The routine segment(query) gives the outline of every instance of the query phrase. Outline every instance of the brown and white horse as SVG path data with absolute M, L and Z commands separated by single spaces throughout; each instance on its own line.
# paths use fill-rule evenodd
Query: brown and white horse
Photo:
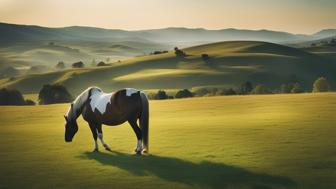
M 105 143 L 103 139 L 102 124 L 112 126 L 119 125 L 127 121 L 133 129 L 137 138 L 137 143 L 135 151 L 137 154 L 146 153 L 149 151 L 148 144 L 149 109 L 147 96 L 142 92 L 135 89 L 129 88 L 119 90 L 113 93 L 104 93 L 99 87 L 90 87 L 84 91 L 72 102 L 66 116 L 64 116 L 66 121 L 65 126 L 65 141 L 70 143 L 78 130 L 77 119 L 81 114 L 85 121 L 87 121 L 91 130 L 95 144 L 94 151 L 98 151 L 98 147 L 97 138 L 99 138 L 106 150 L 110 150 L 110 147 Z M 137 121 L 139 118 L 139 127 Z

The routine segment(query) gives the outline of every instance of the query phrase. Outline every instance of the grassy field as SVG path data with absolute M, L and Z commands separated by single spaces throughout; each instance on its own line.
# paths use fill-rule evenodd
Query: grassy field
M 108 152 L 101 149 L 101 153 L 92 153 L 93 141 L 87 124 L 80 118 L 80 129 L 72 143 L 64 143 L 64 133 L 63 116 L 67 108 L 67 104 L 27 107 L 0 107 L 0 188 L 240 188 L 244 189 L 251 188 L 298 188 L 325 189 L 336 188 L 336 126 L 336 93 L 321 94 L 278 95 L 215 97 L 150 102 L 150 156 L 136 156 L 132 154 L 136 141 L 133 131 L 127 124 L 117 127 L 103 127 L 105 140 L 110 144 L 113 152 Z
M 155 55 L 149 55 L 131 58 L 115 63 L 111 66 L 101 67 L 91 67 L 80 69 L 69 69 L 39 74 L 27 75 L 9 79 L 8 78 L 0 79 L 0 87 L 14 88 L 19 90 L 24 93 L 38 93 L 44 84 L 58 83 L 66 86 L 74 96 L 89 86 L 95 85 L 109 91 L 115 90 L 120 88 L 131 87 L 145 90 L 156 89 L 187 88 L 218 85 L 237 88 L 246 81 L 250 81 L 255 84 L 263 84 L 274 89 L 289 81 L 290 75 L 295 74 L 302 85 L 306 90 L 310 90 L 314 80 L 321 76 L 327 77 L 332 86 L 336 86 L 336 78 L 333 70 L 336 70 L 336 66 L 332 60 L 316 54 L 293 48 L 281 45 L 263 42 L 247 41 L 233 41 L 229 42 L 223 42 L 191 47 L 184 49 L 188 56 L 184 58 L 179 58 L 171 51 L 167 53 Z M 211 58 L 205 61 L 200 56 L 205 53 Z

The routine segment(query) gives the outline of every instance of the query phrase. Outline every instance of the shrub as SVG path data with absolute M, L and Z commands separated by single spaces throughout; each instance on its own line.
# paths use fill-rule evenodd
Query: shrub
M 240 93 L 244 95 L 247 94 L 251 93 L 253 89 L 253 86 L 251 82 L 248 81 L 244 83 L 241 85 Z
M 231 88 L 230 88 L 226 90 L 224 90 L 224 95 L 236 95 L 237 94 L 236 91 Z
M 270 93 L 266 87 L 266 86 L 260 84 L 256 86 L 253 90 L 253 94 L 269 94 Z
M 168 53 L 168 51 L 155 51 L 151 53 L 149 53 L 154 55 L 161 54 Z
M 178 57 L 185 57 L 186 56 L 185 52 L 181 51 L 183 50 L 178 49 L 178 47 L 176 47 L 174 48 L 175 52 L 175 55 Z
M 25 105 L 25 103 L 24 99 L 22 95 L 18 90 L 2 88 L 1 90 L 0 88 L 0 105 Z
M 187 89 L 182 89 L 184 90 L 180 90 L 175 94 L 175 98 L 184 98 L 193 97 L 194 95 Z
M 168 96 L 164 90 L 160 90 L 155 94 L 154 99 L 160 100 L 167 99 L 168 99 Z
M 85 66 L 83 62 L 82 61 L 78 61 L 80 62 L 73 63 L 72 66 L 74 68 L 83 68 Z
M 33 101 L 29 99 L 26 99 L 25 102 L 26 105 L 34 105 L 37 104 Z
M 330 91 L 330 87 L 329 83 L 325 77 L 321 77 L 316 80 L 315 81 L 313 84 L 313 92 L 326 92 Z
M 205 61 L 205 62 L 209 60 L 210 58 L 208 54 L 202 54 L 201 56 L 203 61 Z
M 209 93 L 211 92 L 206 88 L 199 88 L 194 91 L 195 96 L 204 96 L 208 94 Z
M 65 87 L 61 85 L 57 85 L 44 85 L 40 91 L 39 94 L 39 103 L 42 104 L 46 104 L 63 103 L 70 102 L 72 99 L 71 95 Z
M 100 66 L 105 66 L 109 65 L 102 61 L 97 64 L 98 68 Z

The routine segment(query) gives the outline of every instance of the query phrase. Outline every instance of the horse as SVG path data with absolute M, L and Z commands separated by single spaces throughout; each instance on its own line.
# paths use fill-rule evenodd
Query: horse
M 115 126 L 119 125 L 127 121 L 135 133 L 137 140 L 135 151 L 136 154 L 149 153 L 149 147 L 148 135 L 149 129 L 149 108 L 148 99 L 145 93 L 136 89 L 130 88 L 121 89 L 113 93 L 104 93 L 99 87 L 90 87 L 83 91 L 71 104 L 65 116 L 65 142 L 71 142 L 78 130 L 77 119 L 81 114 L 85 122 L 88 122 L 94 141 L 94 152 L 99 152 L 97 138 L 99 138 L 103 146 L 106 150 L 111 151 L 111 148 L 107 145 L 103 139 L 102 125 Z M 139 126 L 137 122 L 139 119 Z

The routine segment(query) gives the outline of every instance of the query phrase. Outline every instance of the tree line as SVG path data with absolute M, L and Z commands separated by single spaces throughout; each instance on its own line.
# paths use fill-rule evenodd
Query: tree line
M 309 92 L 304 90 L 299 82 L 295 78 L 293 80 L 285 84 L 281 85 L 279 89 L 274 90 L 270 90 L 266 85 L 260 84 L 253 86 L 252 82 L 249 81 L 245 82 L 239 87 L 235 89 L 233 88 L 228 88 L 206 87 L 201 87 L 191 91 L 187 89 L 178 90 L 175 94 L 169 94 L 164 90 L 159 90 L 156 92 L 152 92 L 148 93 L 149 98 L 155 100 L 159 100 L 179 98 L 197 97 L 210 96 L 219 96 L 238 95 L 242 95 L 265 94 L 283 94 L 298 93 Z M 325 77 L 321 77 L 316 79 L 313 84 L 313 88 L 311 92 L 315 93 L 320 92 L 327 92 L 332 90 L 328 81 Z
M 192 92 L 188 89 L 182 89 L 173 94 L 169 94 L 164 90 L 160 90 L 154 93 L 152 92 L 148 93 L 148 97 L 155 100 L 174 99 L 207 96 L 239 95 L 260 94 L 290 93 L 300 93 L 305 92 L 302 88 L 299 82 L 290 82 L 290 83 L 281 85 L 280 91 L 271 91 L 264 85 L 259 84 L 253 87 L 253 84 L 248 81 L 241 85 L 238 89 L 228 88 L 229 89 L 211 87 L 213 88 L 198 88 Z M 39 92 L 38 99 L 40 104 L 45 104 L 66 103 L 70 102 L 74 99 L 65 86 L 58 84 L 54 84 L 52 85 L 48 84 L 43 86 Z M 35 105 L 35 102 L 29 99 L 25 100 L 22 94 L 18 90 L 12 89 L 8 89 L 4 88 L 0 90 L 0 105 Z M 325 77 L 320 77 L 314 81 L 313 86 L 312 92 L 327 92 L 331 90 L 330 85 L 328 81 Z

